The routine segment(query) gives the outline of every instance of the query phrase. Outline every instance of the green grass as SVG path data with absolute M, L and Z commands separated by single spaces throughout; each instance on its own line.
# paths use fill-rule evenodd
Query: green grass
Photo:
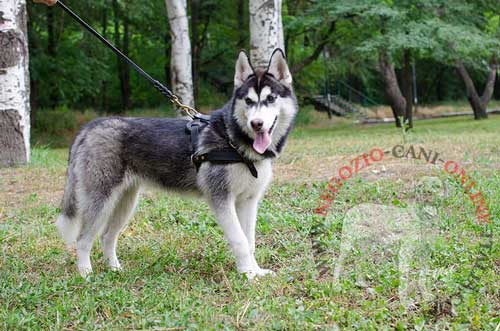
M 500 115 L 485 121 L 457 118 L 418 122 L 413 133 L 406 137 L 407 143 L 427 146 L 464 165 L 487 198 L 493 223 L 487 227 L 476 224 L 474 207 L 455 179 L 424 164 L 424 174 L 438 177 L 450 188 L 445 199 L 433 194 L 422 195 L 411 187 L 422 173 L 416 171 L 392 177 L 385 176 L 373 179 L 380 166 L 369 169 L 342 188 L 326 219 L 314 214 L 327 179 L 351 158 L 376 146 L 389 147 L 402 142 L 401 132 L 389 125 L 357 126 L 346 123 L 318 129 L 300 127 L 295 131 L 283 156 L 277 163 L 276 180 L 262 202 L 258 216 L 257 239 L 257 259 L 262 266 L 277 271 L 277 276 L 249 283 L 237 274 L 232 256 L 214 218 L 205 204 L 195 200 L 157 193 L 149 193 L 142 199 L 134 218 L 119 242 L 118 253 L 125 271 L 117 273 L 106 270 L 97 242 L 92 257 L 95 273 L 86 281 L 77 275 L 74 257 L 64 250 L 53 223 L 59 211 L 58 202 L 64 183 L 67 149 L 34 148 L 31 164 L 26 168 L 0 170 L 0 329 L 5 330 L 265 330 L 494 330 L 500 323 L 500 247 L 499 242 L 500 220 Z M 351 261 L 368 279 L 368 288 L 356 285 L 356 274 L 349 274 L 334 282 L 331 272 L 339 253 L 344 212 L 357 204 L 369 202 L 403 207 L 415 201 L 433 206 L 439 211 L 431 220 L 438 230 L 437 239 L 430 248 L 432 297 L 407 310 L 398 300 L 399 271 L 396 257 L 387 256 L 373 263 L 365 256 L 354 256 Z M 493 231 L 492 246 L 480 268 L 478 264 L 481 234 L 485 231 Z M 387 173 L 398 170 L 399 164 L 387 164 Z M 402 161 L 402 164 L 421 166 L 418 162 Z

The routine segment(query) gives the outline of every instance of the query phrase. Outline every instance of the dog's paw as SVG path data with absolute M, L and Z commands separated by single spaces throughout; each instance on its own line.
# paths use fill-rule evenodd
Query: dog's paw
M 107 262 L 107 264 L 110 270 L 112 271 L 119 272 L 123 270 L 123 269 L 119 261 L 115 258 L 116 259 L 109 259 Z
M 268 275 L 273 276 L 275 276 L 275 273 L 271 270 L 267 269 L 257 268 L 259 269 L 251 270 L 242 273 L 247 277 L 248 281 L 252 281 L 264 276 Z
M 79 274 L 84 278 L 87 278 L 93 271 L 91 266 L 84 265 L 80 266 L 79 264 L 78 269 Z
M 123 267 L 120 265 L 116 266 L 109 266 L 110 270 L 113 272 L 121 272 L 123 271 Z

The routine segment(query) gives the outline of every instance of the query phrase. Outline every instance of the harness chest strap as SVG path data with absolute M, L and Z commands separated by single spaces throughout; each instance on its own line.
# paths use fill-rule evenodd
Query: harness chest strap
M 197 170 L 198 171 L 202 163 L 207 161 L 215 163 L 227 164 L 234 163 L 245 163 L 253 177 L 258 178 L 258 172 L 253 162 L 244 157 L 233 147 L 225 148 L 214 150 L 204 153 L 196 154 L 196 147 L 200 132 L 209 122 L 209 117 L 203 117 L 189 122 L 186 127 L 186 131 L 191 135 L 191 141 L 194 153 L 191 155 L 191 159 Z
M 192 154 L 192 160 L 198 170 L 202 162 L 209 161 L 215 163 L 229 164 L 230 163 L 245 163 L 253 177 L 258 178 L 258 172 L 253 162 L 247 159 L 242 157 L 235 149 L 231 148 L 223 148 L 225 149 L 214 150 L 201 154 Z

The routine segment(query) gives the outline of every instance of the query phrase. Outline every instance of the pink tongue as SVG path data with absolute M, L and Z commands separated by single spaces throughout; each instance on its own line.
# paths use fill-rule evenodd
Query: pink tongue
M 266 132 L 261 132 L 256 134 L 256 138 L 254 140 L 253 146 L 254 150 L 258 152 L 259 154 L 263 154 L 270 145 L 271 143 L 271 139 L 270 135 L 268 131 L 264 131 Z

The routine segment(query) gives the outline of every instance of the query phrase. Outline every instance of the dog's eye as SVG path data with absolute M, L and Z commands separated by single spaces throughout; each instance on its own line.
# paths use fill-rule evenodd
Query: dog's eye
M 250 98 L 247 97 L 245 100 L 246 104 L 249 105 L 249 106 L 254 104 L 254 101 Z
M 273 103 L 276 99 L 276 98 L 274 95 L 270 94 L 269 94 L 266 99 L 268 103 Z

